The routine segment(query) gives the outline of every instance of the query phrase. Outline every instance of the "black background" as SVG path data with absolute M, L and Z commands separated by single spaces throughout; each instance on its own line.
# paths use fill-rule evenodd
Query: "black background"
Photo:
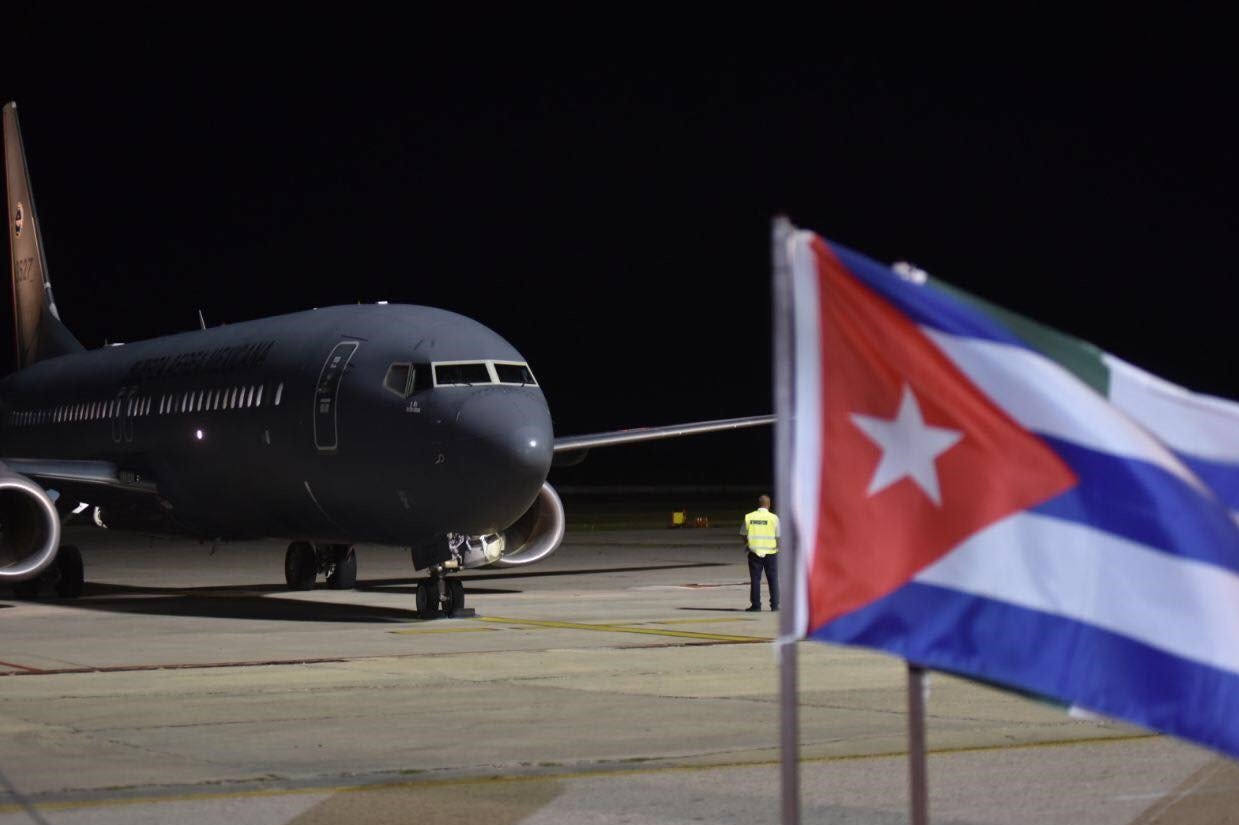
M 538 24 L 478 13 L 476 20 L 305 18 L 180 20 L 53 19 L 19 8 L 5 22 L 0 100 L 16 99 L 61 317 L 88 347 L 190 329 L 200 308 L 212 324 L 340 303 L 383 300 L 440 306 L 470 315 L 502 334 L 528 358 L 548 397 L 559 435 L 770 411 L 769 221 L 777 213 L 880 260 L 909 259 L 938 277 L 1077 336 L 1191 389 L 1239 397 L 1234 356 L 1236 189 L 1239 184 L 1239 70 L 1234 29 L 1206 11 L 1180 7 L 1060 20 L 913 19 L 886 12 L 826 20 L 774 12 L 707 26 L 695 17 Z M 561 482 L 768 482 L 768 431 L 596 452 L 581 468 L 558 472 Z

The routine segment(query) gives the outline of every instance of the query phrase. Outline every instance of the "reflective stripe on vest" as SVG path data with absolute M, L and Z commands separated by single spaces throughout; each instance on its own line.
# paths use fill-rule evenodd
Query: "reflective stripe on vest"
M 762 556 L 777 553 L 778 517 L 771 513 L 760 511 L 755 511 L 746 515 L 745 519 L 748 547 L 755 555 Z

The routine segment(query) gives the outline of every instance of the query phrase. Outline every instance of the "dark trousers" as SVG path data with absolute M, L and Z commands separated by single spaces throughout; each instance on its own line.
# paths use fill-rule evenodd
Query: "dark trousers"
M 779 605 L 779 593 L 777 563 L 777 554 L 772 554 L 760 557 L 748 550 L 747 556 L 750 579 L 750 606 L 759 607 L 761 602 L 761 593 L 760 588 L 762 574 L 764 570 L 770 594 L 770 603 L 771 609 L 777 609 Z

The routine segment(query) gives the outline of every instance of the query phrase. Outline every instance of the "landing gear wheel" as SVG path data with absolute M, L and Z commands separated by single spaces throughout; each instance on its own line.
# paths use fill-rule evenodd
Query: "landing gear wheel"
M 60 547 L 54 563 L 54 589 L 59 597 L 69 599 L 75 599 L 82 595 L 84 587 L 84 567 L 82 557 L 78 547 L 71 545 L 65 545 Z
M 292 590 L 311 590 L 314 586 L 318 571 L 318 558 L 312 545 L 307 542 L 291 542 L 287 548 L 285 560 L 285 573 L 287 586 Z
M 357 564 L 356 554 L 352 547 L 345 545 L 332 545 L 330 549 L 333 563 L 333 572 L 326 577 L 329 588 L 339 590 L 352 589 L 356 586 Z
M 446 587 L 446 594 L 443 606 L 443 611 L 446 615 L 451 616 L 464 608 L 465 599 L 463 583 L 458 579 L 450 578 L 444 580 Z
M 420 618 L 425 619 L 433 618 L 439 615 L 439 592 L 437 579 L 425 579 L 417 582 L 415 592 L 415 603 Z
M 37 599 L 42 589 L 42 576 L 28 580 L 14 583 L 13 590 L 15 597 L 19 599 Z

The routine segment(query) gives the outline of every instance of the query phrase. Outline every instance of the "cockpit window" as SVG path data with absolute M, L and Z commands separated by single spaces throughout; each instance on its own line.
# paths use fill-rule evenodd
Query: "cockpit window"
M 413 365 L 406 363 L 395 363 L 390 366 L 384 380 L 384 387 L 403 398 L 408 396 L 413 389 L 414 375 Z
M 494 362 L 494 367 L 499 383 L 506 384 L 515 384 L 536 386 L 536 382 L 527 364 Z
M 433 384 L 431 367 L 428 363 L 412 364 L 413 373 L 412 388 L 414 392 L 419 392 L 430 388 Z
M 435 376 L 435 382 L 436 386 L 453 385 L 467 385 L 488 384 L 492 383 L 492 378 L 485 362 L 461 362 L 457 363 L 438 363 L 433 365 Z

